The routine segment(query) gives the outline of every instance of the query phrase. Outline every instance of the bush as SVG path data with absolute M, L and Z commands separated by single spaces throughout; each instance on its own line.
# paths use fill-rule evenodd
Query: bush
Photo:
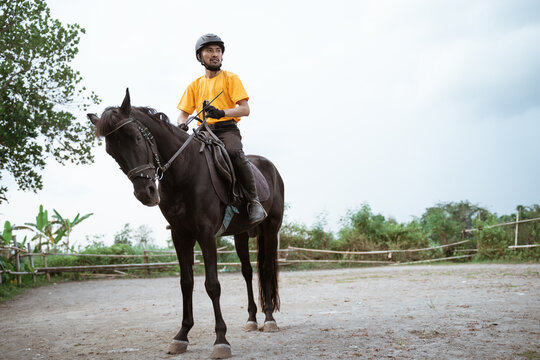
M 382 214 L 373 214 L 368 204 L 364 204 L 357 212 L 349 212 L 347 217 L 343 221 L 344 225 L 339 234 L 339 238 L 332 244 L 335 250 L 356 252 L 361 251 L 377 251 L 409 249 L 429 247 L 431 242 L 418 221 L 413 221 L 406 224 L 399 223 L 393 219 L 386 219 Z M 407 252 L 401 253 L 397 252 L 392 255 L 393 260 L 400 261 L 406 261 L 419 260 L 433 255 L 425 252 Z M 386 260 L 388 255 L 386 254 L 370 255 L 369 259 Z

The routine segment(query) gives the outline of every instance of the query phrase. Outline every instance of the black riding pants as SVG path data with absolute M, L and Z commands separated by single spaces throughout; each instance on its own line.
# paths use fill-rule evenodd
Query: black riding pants
M 238 179 L 247 191 L 249 200 L 258 200 L 254 177 L 249 161 L 243 152 L 242 137 L 240 131 L 235 122 L 232 120 L 210 125 L 210 128 L 219 139 L 224 143 L 226 150 L 229 155 Z
M 240 131 L 236 124 L 233 120 L 227 121 L 210 125 L 209 126 L 212 131 L 224 144 L 227 151 L 232 161 L 232 158 L 236 157 L 238 152 L 243 150 L 242 141 L 241 143 L 242 137 Z

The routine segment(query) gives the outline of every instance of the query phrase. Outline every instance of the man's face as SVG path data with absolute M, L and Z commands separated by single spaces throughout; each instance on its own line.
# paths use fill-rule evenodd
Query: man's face
M 221 66 L 222 62 L 222 51 L 220 45 L 210 45 L 203 48 L 200 54 L 203 62 L 210 70 L 214 69 L 219 70 Z

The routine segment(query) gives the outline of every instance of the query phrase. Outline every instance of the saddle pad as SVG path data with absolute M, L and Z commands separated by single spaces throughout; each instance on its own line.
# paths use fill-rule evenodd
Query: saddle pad
M 206 159 L 213 187 L 216 193 L 222 202 L 226 204 L 230 204 L 234 202 L 231 195 L 230 184 L 221 177 L 216 169 L 213 157 L 209 149 L 205 148 L 203 151 Z M 266 179 L 259 169 L 254 164 L 250 162 L 254 176 L 258 195 L 261 202 L 268 200 L 270 196 L 270 191 L 268 183 Z
M 259 169 L 252 163 L 250 161 L 250 164 L 252 168 L 255 180 L 257 192 L 259 197 L 260 202 L 267 201 L 270 196 L 270 191 L 268 183 L 266 179 Z

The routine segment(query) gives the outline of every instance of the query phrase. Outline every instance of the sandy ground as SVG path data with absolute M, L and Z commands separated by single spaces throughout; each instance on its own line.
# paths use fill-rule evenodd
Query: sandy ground
M 540 264 L 528 265 L 467 265 L 396 267 L 299 272 L 281 272 L 280 277 L 282 310 L 275 316 L 281 331 L 277 333 L 243 332 L 242 327 L 247 319 L 245 286 L 240 273 L 221 274 L 223 315 L 228 326 L 227 336 L 236 359 L 504 359 L 540 359 Z M 58 284 L 29 291 L 11 301 L 0 303 L 0 359 L 204 359 L 209 357 L 214 339 L 214 320 L 210 301 L 204 289 L 204 277 L 196 277 L 194 303 L 195 326 L 190 333 L 190 345 L 187 352 L 181 355 L 166 355 L 168 344 L 179 329 L 182 311 L 178 278 L 100 280 Z M 259 313 L 258 319 L 261 323 L 264 315 Z

